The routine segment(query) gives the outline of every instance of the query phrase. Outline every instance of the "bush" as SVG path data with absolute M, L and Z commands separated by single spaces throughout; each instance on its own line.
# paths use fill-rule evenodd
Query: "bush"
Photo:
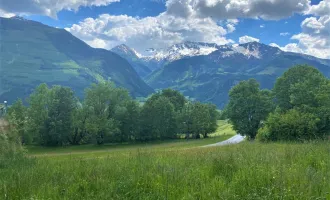
M 321 139 L 325 137 L 318 129 L 318 124 L 320 120 L 314 114 L 301 112 L 295 109 L 293 109 L 283 113 L 277 112 L 270 114 L 266 122 L 266 126 L 260 129 L 258 133 L 258 138 L 262 141 L 268 140 L 275 141 L 281 140 L 292 141 L 299 140 L 301 141 L 306 140 Z
M 269 130 L 267 126 L 266 126 L 264 127 L 263 127 L 259 129 L 257 134 L 256 136 L 256 140 L 263 142 L 264 142 L 268 141 L 270 136 L 269 137 L 270 133 L 269 135 Z

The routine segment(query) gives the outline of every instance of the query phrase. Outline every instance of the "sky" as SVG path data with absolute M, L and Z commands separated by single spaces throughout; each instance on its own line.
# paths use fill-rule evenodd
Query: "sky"
M 65 29 L 91 46 L 97 48 L 111 49 L 117 45 L 126 44 L 141 54 L 145 54 L 147 49 L 165 49 L 172 45 L 186 41 L 214 43 L 221 45 L 228 44 L 237 44 L 255 41 L 278 47 L 285 51 L 302 53 L 322 58 L 330 59 L 330 0 L 194 0 L 1 0 L 0 7 L 0 17 L 11 17 L 17 15 L 55 27 Z

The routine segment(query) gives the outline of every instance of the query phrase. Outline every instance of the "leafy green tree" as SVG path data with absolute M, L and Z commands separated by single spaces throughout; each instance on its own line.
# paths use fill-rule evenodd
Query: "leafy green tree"
M 178 122 L 179 132 L 185 134 L 185 138 L 188 139 L 193 132 L 192 128 L 193 126 L 193 114 L 194 104 L 191 102 L 187 102 L 182 109 L 178 114 Z
M 152 99 L 148 99 L 143 106 L 141 110 L 140 121 L 140 127 L 141 129 L 138 134 L 136 138 L 136 140 L 141 141 L 145 141 L 152 140 L 157 138 L 157 136 L 154 131 L 154 124 L 153 122 L 154 118 L 153 118 L 156 114 L 153 103 L 153 101 Z
M 90 112 L 88 109 L 88 107 L 80 103 L 78 103 L 77 108 L 74 110 L 73 115 L 73 120 L 72 124 L 73 128 L 71 135 L 70 134 L 68 141 L 69 139 L 70 144 L 75 145 L 85 143 L 89 140 L 90 136 L 87 130 L 87 120 L 89 116 Z
M 108 107 L 109 111 L 109 115 L 108 118 L 116 118 L 117 113 L 121 113 L 123 108 L 125 108 L 127 102 L 132 100 L 129 94 L 128 90 L 121 88 L 117 88 L 112 85 L 111 87 L 111 91 L 109 95 L 109 103 Z
M 162 139 L 170 139 L 175 138 L 175 137 L 177 133 L 176 114 L 174 110 L 174 106 L 173 105 L 168 98 L 164 97 L 161 97 L 154 102 L 154 107 L 155 114 L 153 117 L 153 125 L 158 137 Z
M 151 97 L 144 105 L 142 109 L 141 115 L 142 121 L 142 128 L 141 133 L 138 137 L 142 140 L 159 139 L 172 138 L 176 136 L 177 132 L 176 112 L 174 111 L 174 107 L 168 98 L 164 97 L 155 98 Z
M 315 68 L 304 65 L 300 65 L 292 68 L 285 72 L 277 81 L 273 89 L 277 107 L 276 112 L 270 115 L 264 128 L 259 131 L 260 136 L 264 140 L 307 140 L 319 138 L 323 138 L 330 132 L 330 81 Z M 263 137 L 268 135 L 270 137 Z M 296 130 L 290 130 L 291 128 Z
M 7 118 L 12 128 L 12 132 L 16 132 L 16 133 L 20 139 L 22 144 L 30 144 L 32 141 L 32 139 L 26 130 L 27 118 L 27 109 L 23 104 L 22 100 L 20 99 L 19 99 L 8 109 Z
M 259 83 L 254 79 L 249 79 L 251 80 L 241 82 L 237 85 L 232 88 L 229 95 L 230 99 L 229 103 L 227 107 L 227 115 L 233 125 L 233 127 L 239 134 L 247 136 L 251 139 L 255 139 L 255 137 L 260 126 L 261 121 L 265 120 L 267 116 L 273 109 L 271 96 L 270 92 L 259 90 Z
M 194 138 L 198 139 L 199 138 L 201 133 L 206 139 L 207 135 L 209 126 L 209 124 L 211 120 L 211 115 L 210 115 L 208 106 L 199 102 L 198 102 L 194 104 L 194 105 L 192 113 L 192 130 Z
M 206 131 L 204 135 L 204 137 L 207 137 L 207 134 L 210 133 L 215 132 L 218 126 L 217 124 L 217 120 L 219 117 L 219 111 L 218 113 L 216 105 L 212 104 L 206 104 L 208 111 L 210 116 L 208 124 Z
M 72 132 L 73 124 L 73 115 L 75 110 L 77 106 L 77 101 L 72 90 L 68 88 L 60 86 L 55 86 L 51 89 L 50 96 L 50 100 L 49 105 L 48 116 L 45 122 L 45 130 L 42 134 L 42 138 L 43 144 L 47 145 L 52 146 L 62 145 L 68 143 Z
M 139 135 L 140 129 L 140 115 L 141 109 L 137 101 L 129 100 L 131 101 L 126 101 L 125 105 L 122 112 L 121 116 L 118 116 L 117 120 L 121 121 L 120 122 L 121 137 L 121 141 L 130 141 L 134 139 Z
M 112 140 L 112 136 L 120 131 L 118 127 L 118 124 L 115 119 L 113 119 L 115 103 L 111 101 L 112 97 L 112 93 L 114 90 L 114 84 L 110 82 L 106 82 L 104 83 L 94 84 L 86 90 L 85 99 L 85 103 L 84 101 L 86 107 L 89 111 L 89 115 L 86 121 L 86 129 L 93 137 L 98 144 L 102 144 L 106 142 L 110 142 Z
M 29 136 L 33 138 L 33 139 L 36 143 L 41 144 L 41 137 L 43 132 L 44 134 L 45 130 L 45 122 L 48 117 L 48 107 L 50 99 L 49 96 L 50 90 L 46 84 L 40 84 L 34 91 L 30 96 L 28 99 L 29 106 L 27 110 L 28 121 L 27 122 L 27 129 Z
M 299 65 L 291 68 L 282 75 L 276 82 L 273 90 L 277 106 L 283 110 L 288 110 L 298 106 L 306 105 L 315 107 L 320 105 L 316 99 L 318 95 L 317 93 L 322 93 L 322 86 L 326 85 L 328 81 L 324 75 L 316 69 L 316 68 L 304 65 Z
M 204 138 L 208 137 L 208 134 L 213 132 L 215 131 L 217 127 L 217 123 L 218 113 L 216 109 L 216 106 L 212 104 L 203 104 L 199 102 L 196 103 L 188 102 L 178 114 L 178 122 L 179 132 L 184 133 L 186 138 L 189 138 L 191 134 L 194 138 L 200 138 L 200 134 L 202 134 Z
M 173 104 L 175 112 L 176 111 L 178 111 L 182 109 L 187 101 L 183 94 L 178 91 L 170 89 L 166 89 L 162 90 L 161 96 L 168 98 L 171 103 Z

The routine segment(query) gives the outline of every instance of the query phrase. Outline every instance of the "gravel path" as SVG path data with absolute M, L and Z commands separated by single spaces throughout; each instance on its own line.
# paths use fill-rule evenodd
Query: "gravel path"
M 232 137 L 227 140 L 217 143 L 203 146 L 201 147 L 207 147 L 222 146 L 226 145 L 237 144 L 244 141 L 245 137 L 238 134 Z

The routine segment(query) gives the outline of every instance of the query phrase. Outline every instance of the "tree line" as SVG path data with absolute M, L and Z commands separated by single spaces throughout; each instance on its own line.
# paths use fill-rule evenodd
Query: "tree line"
M 75 145 L 91 143 L 99 144 L 172 139 L 178 138 L 184 135 L 185 138 L 193 138 L 208 137 L 208 134 L 215 131 L 217 127 L 216 122 L 218 115 L 215 105 L 188 101 L 180 92 L 170 89 L 166 89 L 152 95 L 148 98 L 146 102 L 142 105 L 131 97 L 126 89 L 116 87 L 112 82 L 94 84 L 85 90 L 85 97 L 81 102 L 70 88 L 59 86 L 54 86 L 50 88 L 45 84 L 42 84 L 37 87 L 27 100 L 28 106 L 25 106 L 20 99 L 10 106 L 8 110 L 7 118 L 11 125 L 11 131 L 19 137 L 22 144 L 35 144 L 47 146 Z
M 239 133 L 248 136 L 251 140 L 256 138 L 262 141 L 302 141 L 320 139 L 324 139 L 330 136 L 330 80 L 314 67 L 304 65 L 300 65 L 291 68 L 285 72 L 282 76 L 277 79 L 273 90 L 260 90 L 258 82 L 254 79 L 243 81 L 232 88 L 229 95 L 230 100 L 223 113 L 231 122 L 235 130 Z

